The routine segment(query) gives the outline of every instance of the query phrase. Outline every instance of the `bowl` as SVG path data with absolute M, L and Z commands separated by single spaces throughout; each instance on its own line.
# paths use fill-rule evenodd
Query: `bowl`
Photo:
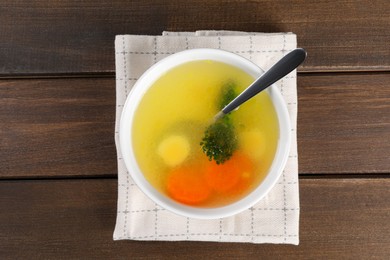
M 275 109 L 279 126 L 279 136 L 275 156 L 270 168 L 266 176 L 253 191 L 240 200 L 228 205 L 212 208 L 203 208 L 185 205 L 175 201 L 155 189 L 145 178 L 136 160 L 132 143 L 132 127 L 135 111 L 143 96 L 157 79 L 166 72 L 175 67 L 187 62 L 199 60 L 210 60 L 222 62 L 237 67 L 255 78 L 259 77 L 264 71 L 260 68 L 250 61 L 236 54 L 221 50 L 213 49 L 193 49 L 176 53 L 161 60 L 148 69 L 137 81 L 128 96 L 124 106 L 120 121 L 119 134 L 119 143 L 125 165 L 131 177 L 137 186 L 153 201 L 163 208 L 179 215 L 192 218 L 203 219 L 213 219 L 231 216 L 239 213 L 251 207 L 267 195 L 272 188 L 276 183 L 281 175 L 287 161 L 290 148 L 290 120 L 286 104 L 277 86 L 273 85 L 266 89 L 271 99 Z

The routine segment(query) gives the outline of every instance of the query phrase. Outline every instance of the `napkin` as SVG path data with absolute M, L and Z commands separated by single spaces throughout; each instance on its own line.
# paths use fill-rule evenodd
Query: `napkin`
M 166 210 L 157 205 L 141 192 L 130 176 L 124 164 L 119 145 L 119 122 L 124 103 L 136 80 L 151 66 L 163 58 L 180 51 L 195 48 L 209 48 L 222 49 L 242 56 L 250 60 L 266 71 L 271 66 L 288 52 L 296 48 L 296 35 L 292 33 L 253 33 L 229 31 L 166 32 L 159 36 L 135 35 L 117 35 L 115 39 L 116 85 L 116 114 L 115 137 L 117 150 L 118 172 L 118 194 L 116 226 L 113 236 L 114 240 L 161 240 L 176 241 L 180 240 L 234 242 L 299 244 L 299 200 L 298 177 L 298 162 L 296 132 L 297 104 L 296 72 L 295 70 L 276 83 L 287 104 L 291 121 L 291 149 L 286 166 L 280 178 L 268 195 L 251 208 L 233 216 L 214 220 L 202 220 L 189 218 L 177 215 Z

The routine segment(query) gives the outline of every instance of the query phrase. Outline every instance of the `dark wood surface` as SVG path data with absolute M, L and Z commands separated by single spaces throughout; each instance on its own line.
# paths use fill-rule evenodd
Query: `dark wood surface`
M 72 0 L 63 1 L 41 0 L 28 1 L 24 0 L 3 0 L 0 9 L 1 22 L 0 61 L 0 74 L 94 73 L 114 71 L 114 48 L 113 39 L 116 34 L 161 34 L 163 30 L 190 31 L 205 29 L 216 29 L 267 32 L 284 32 L 291 31 L 297 34 L 300 46 L 308 50 L 309 58 L 302 67 L 301 71 L 333 71 L 390 70 L 390 49 L 386 43 L 390 43 L 389 16 L 390 4 L 388 0 L 368 1 L 364 0 L 320 1 L 297 0 L 293 1 L 280 0 L 274 1 L 260 0 L 248 1 L 192 0 L 188 1 L 174 0 L 99 1 L 87 0 L 82 1 Z
M 208 259 L 214 255 L 225 258 L 266 259 L 271 256 L 278 258 L 300 258 L 353 259 L 386 258 L 390 253 L 389 242 L 390 225 L 388 223 L 390 216 L 390 206 L 386 198 L 390 198 L 390 179 L 364 179 L 327 179 L 319 181 L 315 179 L 303 179 L 300 183 L 301 203 L 300 246 L 282 245 L 260 245 L 237 243 L 169 242 L 112 241 L 112 233 L 115 223 L 116 213 L 115 209 L 117 184 L 115 179 L 85 180 L 67 180 L 3 181 L 0 192 L 0 205 L 2 209 L 7 208 L 0 216 L 0 226 L 1 252 L 5 255 L 20 259 L 26 259 L 33 255 L 48 258 L 62 257 L 68 259 L 102 258 L 106 259 L 121 258 L 130 259 L 134 257 L 161 258 L 171 259 L 173 254 L 179 258 L 198 259 Z
M 116 176 L 116 153 L 114 141 L 115 101 L 115 78 L 58 78 L 56 79 L 16 79 L 0 80 L 0 119 L 1 123 L 0 128 L 2 143 L 0 150 L 0 178 L 30 178 L 75 176 Z
M 4 0 L 0 7 L 0 259 L 65 259 L 164 258 L 264 258 L 387 259 L 390 254 L 390 43 L 390 2 L 385 0 L 371 1 L 358 0 L 328 1 L 268 1 L 262 0 L 200 1 L 94 1 Z M 292 31 L 297 34 L 299 46 L 307 49 L 309 57 L 298 73 L 298 141 L 301 209 L 299 246 L 279 245 L 259 245 L 236 243 L 111 241 L 115 222 L 117 191 L 116 158 L 114 138 L 115 103 L 114 38 L 115 34 L 161 34 L 163 30 L 190 31 L 202 29 L 217 29 L 268 32 Z

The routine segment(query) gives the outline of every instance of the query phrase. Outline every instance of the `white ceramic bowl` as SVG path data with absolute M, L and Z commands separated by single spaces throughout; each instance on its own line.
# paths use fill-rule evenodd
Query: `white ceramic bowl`
M 120 124 L 120 131 L 119 135 L 121 152 L 126 166 L 132 178 L 136 184 L 146 195 L 160 206 L 177 214 L 188 217 L 202 219 L 212 219 L 231 216 L 251 207 L 261 199 L 268 193 L 278 180 L 285 166 L 288 157 L 290 146 L 290 121 L 287 107 L 279 91 L 275 85 L 271 86 L 267 90 L 271 98 L 277 114 L 279 126 L 279 136 L 276 154 L 268 174 L 258 187 L 245 197 L 238 201 L 226 206 L 214 208 L 202 208 L 189 206 L 181 204 L 158 192 L 144 177 L 135 158 L 131 136 L 132 136 L 132 126 L 135 112 L 140 101 L 145 93 L 149 88 L 161 75 L 174 67 L 187 62 L 197 60 L 213 60 L 223 62 L 237 67 L 256 78 L 262 74 L 263 70 L 248 60 L 238 55 L 225 51 L 214 49 L 193 49 L 180 52 L 169 56 L 158 62 L 146 71 L 138 80 L 135 84 L 125 103 L 121 117 Z

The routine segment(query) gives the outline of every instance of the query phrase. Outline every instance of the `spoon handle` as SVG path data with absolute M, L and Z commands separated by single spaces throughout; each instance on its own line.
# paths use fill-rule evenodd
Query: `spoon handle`
M 296 68 L 305 60 L 306 56 L 306 50 L 299 48 L 290 52 L 281 59 L 275 64 L 272 67 L 256 80 L 246 89 L 238 96 L 220 111 L 224 114 L 227 114 L 263 90 L 277 81 L 282 78 Z

